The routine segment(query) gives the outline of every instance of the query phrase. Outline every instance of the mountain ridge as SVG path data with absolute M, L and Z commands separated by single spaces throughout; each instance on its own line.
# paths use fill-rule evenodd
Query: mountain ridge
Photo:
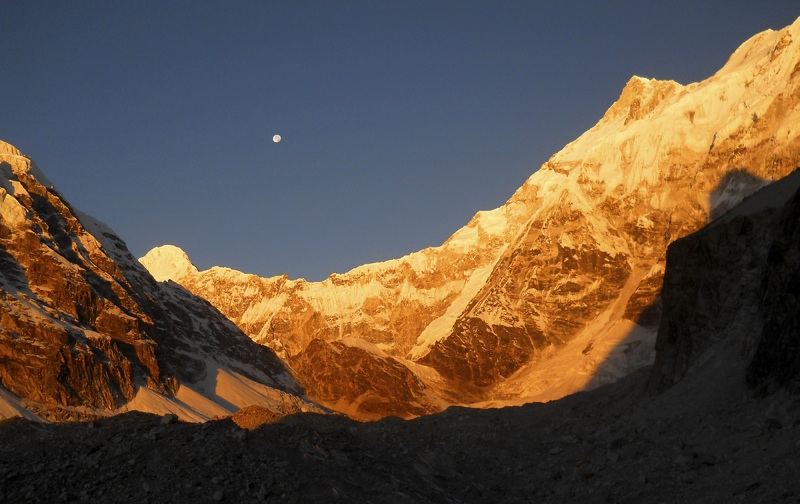
M 319 282 L 292 281 L 285 277 L 259 279 L 226 270 L 224 276 L 209 270 L 178 279 L 191 292 L 208 299 L 255 341 L 271 347 L 295 369 L 327 368 L 344 397 L 350 395 L 345 377 L 354 362 L 342 367 L 335 347 L 360 339 L 387 353 L 388 359 L 367 353 L 358 358 L 376 376 L 400 362 L 426 387 L 409 395 L 405 380 L 395 380 L 402 399 L 386 397 L 386 391 L 361 391 L 397 416 L 416 416 L 420 410 L 435 411 L 447 404 L 476 404 L 547 400 L 616 378 L 652 361 L 667 245 L 701 227 L 768 182 L 782 178 L 800 163 L 800 139 L 793 125 L 800 121 L 800 18 L 787 28 L 763 32 L 742 43 L 721 69 L 704 81 L 685 85 L 671 81 L 632 77 L 598 123 L 550 158 L 499 209 L 480 212 L 442 244 L 394 260 L 362 266 Z M 608 357 L 619 362 L 605 365 L 603 379 L 595 375 Z M 637 350 L 624 353 L 615 349 L 624 343 Z M 316 377 L 304 381 L 313 396 Z M 304 352 L 313 342 L 314 358 Z
M 163 413 L 172 412 L 185 419 L 197 421 L 232 412 L 254 401 L 281 413 L 321 409 L 303 396 L 303 391 L 280 360 L 269 349 L 255 344 L 207 302 L 174 283 L 157 283 L 109 227 L 90 216 L 74 209 L 34 163 L 16 148 L 0 140 L 0 338 L 0 415 L 28 414 L 55 420 L 90 418 L 133 409 Z
M 800 498 L 800 481 L 796 477 L 800 380 L 797 295 L 800 290 L 800 169 L 761 189 L 708 226 L 669 244 L 656 361 L 608 385 L 550 402 L 511 407 L 480 409 L 457 407 L 409 421 L 390 418 L 364 424 L 338 415 L 297 414 L 275 421 L 259 409 L 245 408 L 234 416 L 200 425 L 173 421 L 172 417 L 130 413 L 93 421 L 43 425 L 20 419 L 0 422 L 0 478 L 7 483 L 0 491 L 6 500 L 32 502 L 93 498 L 116 503 L 162 498 L 174 502 L 233 499 L 259 501 L 299 500 L 317 502 L 398 500 L 404 502 L 627 502 L 792 502 Z M 354 348 L 385 357 L 382 351 L 359 340 L 341 340 L 326 346 L 348 353 Z

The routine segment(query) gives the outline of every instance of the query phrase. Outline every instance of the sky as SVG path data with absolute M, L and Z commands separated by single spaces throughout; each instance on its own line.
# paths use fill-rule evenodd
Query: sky
M 739 45 L 759 31 L 784 28 L 800 16 L 800 5 L 793 1 L 556 2 L 540 1 L 133 1 L 121 2 L 20 0 L 3 2 L 0 42 L 0 137 L 31 157 L 73 206 L 111 225 L 137 257 L 162 244 L 181 246 L 200 270 L 219 265 L 262 276 L 282 275 L 316 281 L 367 263 L 393 259 L 443 242 L 479 211 L 500 207 L 549 157 L 596 123 L 633 75 L 691 83 L 710 77 Z

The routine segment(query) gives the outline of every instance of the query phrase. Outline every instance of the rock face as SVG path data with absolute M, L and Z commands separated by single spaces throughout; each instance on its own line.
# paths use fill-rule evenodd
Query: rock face
M 655 393 L 667 390 L 707 361 L 715 359 L 727 349 L 730 353 L 729 359 L 743 369 L 747 368 L 746 380 L 750 386 L 762 388 L 762 392 L 768 392 L 795 382 L 800 375 L 798 365 L 798 324 L 797 281 L 800 274 L 799 244 L 800 170 L 759 191 L 733 210 L 700 231 L 675 242 L 669 247 L 666 273 L 662 293 L 664 310 L 656 344 L 656 357 L 648 386 Z
M 789 174 L 800 162 L 800 19 L 786 29 L 758 34 L 740 46 L 721 70 L 705 81 L 688 85 L 633 77 L 599 123 L 552 157 L 501 208 L 480 213 L 442 245 L 382 263 L 366 265 L 316 284 L 282 277 L 264 279 L 218 267 L 198 273 L 185 265 L 159 268 L 159 272 L 212 303 L 255 341 L 270 347 L 297 368 L 299 378 L 327 404 L 360 419 L 373 417 L 355 398 L 366 392 L 343 377 L 355 355 L 341 346 L 378 348 L 369 358 L 376 373 L 385 373 L 368 394 L 383 396 L 384 413 L 408 417 L 435 410 L 447 403 L 494 405 L 552 399 L 613 380 L 652 361 L 667 247 L 671 242 L 696 231 L 758 189 Z M 154 251 L 141 260 L 150 269 L 157 262 Z M 395 366 L 402 365 L 415 377 L 410 382 Z M 425 389 L 408 385 L 419 381 Z
M 255 381 L 291 402 L 291 395 L 303 392 L 271 350 L 255 344 L 208 303 L 174 283 L 158 284 L 130 254 L 121 240 L 106 226 L 72 208 L 30 160 L 7 143 L 0 142 L 0 386 L 25 401 L 27 407 L 45 416 L 58 419 L 101 415 L 128 405 L 144 389 L 160 394 L 166 404 L 185 386 L 194 386 L 222 368 Z
M 764 312 L 764 325 L 755 355 L 748 368 L 747 379 L 749 385 L 757 387 L 764 393 L 770 393 L 782 387 L 788 387 L 795 393 L 800 391 L 800 191 L 794 196 L 784 208 L 777 225 L 776 235 L 772 242 L 767 255 L 766 268 L 762 283 Z
M 406 366 L 374 347 L 370 349 L 363 341 L 353 342 L 347 340 L 327 342 L 316 338 L 301 352 L 290 359 L 290 364 L 307 385 L 309 394 L 342 412 L 361 419 L 375 419 L 391 416 L 423 415 L 438 408 L 442 402 L 427 396 L 425 384 Z

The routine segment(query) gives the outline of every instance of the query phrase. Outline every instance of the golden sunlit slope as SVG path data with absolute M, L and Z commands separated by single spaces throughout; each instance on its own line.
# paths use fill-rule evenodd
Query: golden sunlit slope
M 455 403 L 486 405 L 550 399 L 613 380 L 652 361 L 655 332 L 660 316 L 658 298 L 663 280 L 666 249 L 671 242 L 698 229 L 764 185 L 787 175 L 800 163 L 800 147 L 796 125 L 800 123 L 800 19 L 786 29 L 758 34 L 743 44 L 717 74 L 701 82 L 688 85 L 633 77 L 599 123 L 561 150 L 531 176 L 502 208 L 480 213 L 442 245 L 382 263 L 366 265 L 316 283 L 279 277 L 264 279 L 223 268 L 197 272 L 183 264 L 170 275 L 167 267 L 158 271 L 211 302 L 254 340 L 272 348 L 296 370 L 309 394 L 359 419 L 389 415 L 414 416 Z M 148 268 L 155 268 L 155 251 L 141 259 Z

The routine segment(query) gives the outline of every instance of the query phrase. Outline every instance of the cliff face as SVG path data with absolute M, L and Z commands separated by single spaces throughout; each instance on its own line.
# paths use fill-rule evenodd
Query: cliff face
M 201 382 L 219 366 L 244 375 L 286 395 L 302 391 L 269 349 L 256 345 L 208 303 L 175 284 L 158 284 L 127 250 L 124 243 L 106 226 L 72 208 L 35 165 L 15 148 L 0 141 L 0 385 L 25 401 L 29 408 L 51 418 L 71 418 L 106 413 L 128 405 L 143 388 L 169 398 L 178 394 L 182 386 Z
M 796 125 L 800 120 L 800 20 L 783 30 L 762 32 L 743 44 L 717 74 L 702 82 L 688 85 L 633 77 L 599 123 L 563 149 L 534 173 L 503 207 L 477 215 L 440 247 L 430 248 L 396 260 L 363 266 L 316 284 L 282 277 L 264 279 L 221 268 L 200 272 L 184 267 L 166 275 L 216 306 L 254 340 L 268 346 L 291 363 L 306 363 L 314 354 L 313 367 L 298 364 L 300 380 L 316 391 L 318 378 L 346 372 L 337 357 L 350 352 L 319 351 L 326 345 L 372 345 L 384 354 L 370 356 L 385 359 L 387 376 L 397 363 L 407 368 L 425 387 L 425 395 L 398 378 L 396 392 L 382 380 L 381 393 L 386 409 L 407 417 L 434 410 L 447 403 L 504 404 L 550 399 L 615 379 L 652 360 L 668 244 L 699 229 L 761 187 L 790 173 L 800 162 L 800 142 Z M 359 412 L 341 405 L 355 395 L 341 376 L 337 392 L 326 384 L 325 398 L 358 418 Z M 142 262 L 152 269 L 154 257 L 144 257 Z
M 765 270 L 761 284 L 763 316 L 764 322 L 760 339 L 753 358 L 748 367 L 746 378 L 748 385 L 758 388 L 759 393 L 768 394 L 785 386 L 795 393 L 800 392 L 800 191 L 784 206 L 777 223 L 775 234 L 766 256 Z
M 799 313 L 797 298 L 800 269 L 800 219 L 800 171 L 761 190 L 732 211 L 702 230 L 670 245 L 663 291 L 664 312 L 656 345 L 656 357 L 648 386 L 653 393 L 663 392 L 709 363 L 719 366 L 720 354 L 727 352 L 732 356 L 734 368 L 743 375 L 740 379 L 763 395 L 788 385 L 796 393 L 800 369 L 798 365 Z

